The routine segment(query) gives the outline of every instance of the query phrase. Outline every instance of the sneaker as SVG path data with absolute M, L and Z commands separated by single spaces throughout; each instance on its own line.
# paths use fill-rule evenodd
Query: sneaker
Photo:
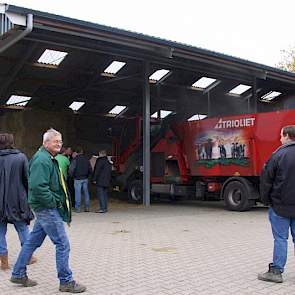
M 30 279 L 26 276 L 25 276 L 21 278 L 11 277 L 10 280 L 11 282 L 17 284 L 22 285 L 24 287 L 33 287 L 37 285 L 37 282 Z
M 85 208 L 84 212 L 90 212 L 89 208 Z
M 281 274 L 280 270 L 273 268 L 272 264 L 269 264 L 269 270 L 267 272 L 258 274 L 258 279 L 264 281 L 272 282 L 277 283 L 281 283 L 283 282 L 282 273 Z
M 80 207 L 79 209 L 74 209 L 74 212 L 79 213 L 81 213 Z
M 82 293 L 86 291 L 86 286 L 79 284 L 74 281 L 64 284 L 60 284 L 59 291 L 61 292 L 78 293 Z

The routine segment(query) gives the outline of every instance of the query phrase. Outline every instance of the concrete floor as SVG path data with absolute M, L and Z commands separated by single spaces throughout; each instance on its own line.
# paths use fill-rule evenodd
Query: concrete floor
M 148 208 L 114 201 L 108 214 L 86 213 L 74 214 L 71 228 L 67 228 L 71 244 L 71 256 L 70 263 L 76 280 L 88 286 L 87 294 L 142 295 L 181 294 L 293 294 L 295 287 L 295 264 L 293 250 L 293 245 L 290 240 L 290 255 L 284 276 L 285 282 L 281 284 L 268 283 L 257 280 L 257 273 L 266 270 L 272 256 L 272 238 L 267 216 L 267 209 L 262 207 L 241 213 L 225 211 L 222 202 L 158 203 Z M 38 286 L 31 288 L 22 288 L 9 283 L 10 272 L 0 271 L 0 294 L 6 295 L 11 294 L 59 294 L 55 268 L 55 251 L 50 241 L 46 239 L 42 247 L 35 252 L 39 262 L 28 267 L 29 277 L 38 281 Z M 9 256 L 11 264 L 15 262 L 20 246 L 13 226 L 8 227 Z

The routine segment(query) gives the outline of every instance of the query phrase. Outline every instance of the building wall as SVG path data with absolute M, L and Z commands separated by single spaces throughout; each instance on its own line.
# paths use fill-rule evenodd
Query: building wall
M 0 116 L 0 132 L 14 133 L 16 143 L 16 147 L 23 151 L 30 158 L 42 143 L 42 136 L 45 131 L 51 127 L 61 132 L 63 137 L 64 146 L 72 146 L 70 147 L 82 146 L 88 155 L 96 154 L 101 149 L 106 149 L 111 153 L 111 138 L 106 135 L 109 122 L 98 123 L 98 118 L 90 118 L 85 116 L 81 116 L 70 113 L 55 112 L 39 110 L 33 109 L 35 110 L 28 110 L 6 113 Z

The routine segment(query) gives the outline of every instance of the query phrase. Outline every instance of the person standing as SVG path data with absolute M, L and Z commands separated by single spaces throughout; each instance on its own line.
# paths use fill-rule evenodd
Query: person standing
M 101 150 L 99 153 L 99 156 L 95 164 L 93 176 L 92 180 L 96 185 L 96 190 L 100 205 L 100 210 L 96 211 L 98 213 L 106 213 L 108 210 L 108 197 L 107 192 L 110 185 L 112 166 L 107 157 L 107 154 L 105 150 Z
M 66 148 L 62 148 L 60 153 L 55 157 L 58 162 L 60 168 L 62 172 L 65 179 L 66 182 L 68 178 L 68 170 L 70 165 L 70 161 L 67 155 L 67 150 Z
M 28 161 L 25 155 L 18 150 L 14 148 L 14 138 L 12 134 L 2 133 L 0 135 L 0 253 L 1 269 L 5 270 L 9 269 L 7 243 L 6 239 L 7 225 L 9 223 L 13 224 L 18 234 L 21 245 L 27 240 L 29 234 L 29 230 L 28 226 L 34 217 L 32 211 L 30 210 L 27 198 L 28 182 L 27 177 Z M 31 263 L 36 262 L 36 258 L 32 258 Z
M 83 194 L 85 199 L 85 212 L 89 212 L 90 204 L 90 199 L 88 187 L 88 178 L 92 173 L 92 169 L 89 161 L 85 155 L 83 150 L 80 146 L 76 151 L 77 152 L 77 156 L 73 159 L 71 165 L 70 163 L 69 174 L 74 178 L 75 198 L 75 211 L 78 213 L 82 212 L 81 211 L 81 190 Z
M 69 175 L 69 171 L 68 170 L 67 180 L 67 184 L 70 195 L 71 202 L 71 206 L 74 207 L 75 205 L 75 196 L 74 183 L 74 179 Z M 76 155 L 76 153 L 77 152 L 73 151 L 72 147 L 66 147 L 65 149 L 65 153 L 64 155 L 69 159 L 70 163 L 71 163 Z
M 41 246 L 47 234 L 56 247 L 56 265 L 58 276 L 60 282 L 59 291 L 63 292 L 80 293 L 85 291 L 86 287 L 75 282 L 72 276 L 72 272 L 69 266 L 69 260 L 70 244 L 64 226 L 64 222 L 71 223 L 71 209 L 64 178 L 59 168 L 58 163 L 55 157 L 60 151 L 62 144 L 62 138 L 61 133 L 51 128 L 43 136 L 43 145 L 35 154 L 30 162 L 29 169 L 29 202 L 36 216 L 36 220 L 33 228 L 27 240 L 23 245 L 17 260 L 14 266 L 10 282 L 26 287 L 33 287 L 38 283 L 28 278 L 26 266 L 32 255 L 37 248 Z
M 271 225 L 274 241 L 273 256 L 273 260 L 269 265 L 268 271 L 257 275 L 259 280 L 277 283 L 282 283 L 283 279 L 282 275 L 287 259 L 288 237 L 290 228 L 294 245 L 295 243 L 295 184 L 294 180 L 295 170 L 295 125 L 289 125 L 291 126 L 286 126 L 281 129 L 280 138 L 282 145 L 272 155 L 265 165 L 263 169 L 261 177 L 260 190 L 261 200 L 266 205 L 270 205 L 269 212 L 269 220 Z

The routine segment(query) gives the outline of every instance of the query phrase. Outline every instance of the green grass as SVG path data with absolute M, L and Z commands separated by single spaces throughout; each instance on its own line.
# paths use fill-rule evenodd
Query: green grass
M 217 165 L 227 166 L 232 165 L 245 166 L 243 167 L 249 166 L 249 160 L 248 158 L 236 159 L 230 158 L 227 158 L 223 159 L 212 159 L 210 160 L 206 159 L 202 160 L 198 160 L 196 161 L 197 165 L 201 166 L 205 166 L 207 168 L 211 168 Z

